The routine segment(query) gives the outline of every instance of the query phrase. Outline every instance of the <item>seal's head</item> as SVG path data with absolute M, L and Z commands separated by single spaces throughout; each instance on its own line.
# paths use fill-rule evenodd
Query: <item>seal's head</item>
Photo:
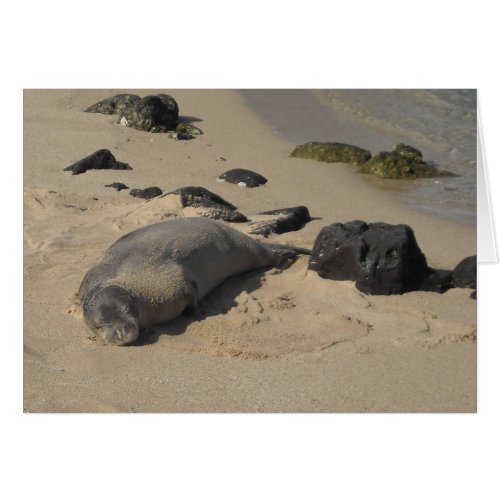
M 126 345 L 136 340 L 139 335 L 139 324 L 140 316 L 136 301 L 133 295 L 125 289 L 115 285 L 110 285 L 102 288 L 96 287 L 86 296 L 83 302 L 83 308 L 84 318 L 89 327 L 93 330 L 95 334 L 107 343 L 114 345 Z

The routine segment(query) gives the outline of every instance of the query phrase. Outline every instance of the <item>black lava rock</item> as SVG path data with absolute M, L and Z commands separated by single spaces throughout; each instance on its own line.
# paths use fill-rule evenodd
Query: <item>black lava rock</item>
M 104 186 L 106 187 L 110 187 L 115 189 L 118 191 L 125 189 L 129 189 L 130 188 L 123 183 L 117 182 L 116 182 Z
M 197 208 L 205 209 L 205 216 L 217 220 L 223 220 L 229 222 L 247 222 L 248 218 L 236 210 L 236 207 L 219 196 L 203 187 L 187 186 L 175 190 L 166 194 L 176 194 L 180 195 L 181 201 L 183 207 L 191 206 Z
M 151 199 L 161 195 L 163 192 L 159 187 L 153 186 L 155 187 L 150 187 L 143 189 L 132 189 L 129 193 L 130 195 L 138 198 Z
M 195 207 L 205 210 L 199 215 L 216 220 L 222 220 L 227 222 L 238 223 L 247 222 L 248 220 L 246 216 L 236 210 L 232 210 L 216 203 L 209 203 L 201 205 L 192 205 Z
M 63 169 L 65 171 L 72 171 L 72 175 L 76 175 L 84 173 L 88 170 L 95 169 L 131 170 L 133 168 L 128 164 L 117 161 L 116 159 L 110 151 L 106 149 L 102 149 Z
M 260 235 L 267 237 L 270 233 L 280 234 L 293 231 L 297 231 L 303 228 L 307 222 L 311 220 L 307 207 L 303 206 L 298 206 L 296 207 L 286 208 L 270 211 L 262 212 L 258 215 L 277 215 L 275 219 L 250 223 L 251 229 L 250 233 Z
M 237 208 L 218 195 L 205 188 L 196 186 L 186 186 L 167 193 L 168 194 L 179 194 L 181 197 L 181 202 L 184 207 L 188 206 L 203 205 L 210 202 L 219 204 L 233 210 Z
M 424 278 L 420 286 L 419 291 L 430 291 L 439 293 L 443 293 L 453 287 L 452 282 L 452 271 L 431 269 L 429 274 Z
M 245 169 L 238 168 L 229 170 L 218 177 L 218 180 L 226 181 L 227 182 L 240 185 L 251 188 L 257 187 L 263 185 L 267 183 L 267 179 L 261 175 L 255 172 Z
M 101 101 L 89 107 L 85 112 L 96 113 L 108 114 L 109 115 L 116 114 L 123 109 L 129 106 L 133 103 L 142 99 L 138 96 L 133 94 L 119 94 L 109 98 Z
M 411 291 L 422 290 L 445 291 L 448 278 L 446 274 L 435 271 L 428 267 L 425 256 L 418 246 L 412 229 L 406 225 L 393 225 L 382 223 L 367 224 L 363 221 L 354 221 L 343 224 L 336 223 L 323 228 L 316 239 L 309 263 L 309 269 L 316 270 L 321 277 L 336 280 L 352 280 L 356 282 L 356 287 L 364 293 L 382 295 L 400 294 Z
M 175 129 L 178 121 L 179 109 L 177 103 L 172 97 L 165 94 L 160 94 L 156 96 L 147 96 L 137 101 L 135 101 L 129 106 L 121 110 L 119 114 L 119 123 L 136 129 L 154 132 L 167 132 Z
M 476 256 L 471 256 L 462 260 L 455 268 L 452 273 L 452 283 L 454 287 L 467 288 L 477 289 L 477 260 Z

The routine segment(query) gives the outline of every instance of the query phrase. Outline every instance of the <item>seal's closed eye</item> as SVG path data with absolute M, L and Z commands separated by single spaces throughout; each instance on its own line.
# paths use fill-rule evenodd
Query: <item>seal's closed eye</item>
M 109 344 L 118 345 L 125 345 L 134 341 L 139 336 L 139 325 L 140 315 L 136 314 L 135 299 L 128 291 L 116 285 L 112 285 L 103 287 L 99 286 L 94 288 L 84 300 L 84 319 L 91 328 L 98 336 Z

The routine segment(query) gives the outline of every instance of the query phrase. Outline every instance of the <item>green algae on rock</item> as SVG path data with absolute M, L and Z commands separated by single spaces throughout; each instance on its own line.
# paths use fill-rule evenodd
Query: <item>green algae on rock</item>
M 370 152 L 356 146 L 335 142 L 309 142 L 295 148 L 290 155 L 290 157 L 313 159 L 322 162 L 339 162 L 348 163 L 356 165 L 362 165 L 372 157 Z
M 178 140 L 190 140 L 194 138 L 195 137 L 185 132 L 172 132 L 167 136 L 170 138 Z
M 380 152 L 360 167 L 362 172 L 380 177 L 390 179 L 410 179 L 446 176 L 456 176 L 451 172 L 437 169 L 433 166 L 423 161 L 422 153 L 414 147 L 404 144 L 398 144 L 393 147 L 393 152 Z
M 126 126 L 155 133 L 173 131 L 177 125 L 179 110 L 178 106 L 174 98 L 165 94 L 160 94 L 155 96 L 151 95 L 134 102 L 129 106 L 121 110 L 119 114 L 119 123 Z
M 184 133 L 188 134 L 192 136 L 197 136 L 203 134 L 203 131 L 197 127 L 191 124 L 187 123 L 179 123 L 177 126 L 175 131 L 178 133 Z
M 123 109 L 129 106 L 133 103 L 142 99 L 138 96 L 133 94 L 119 94 L 112 97 L 103 100 L 96 103 L 85 110 L 85 112 L 106 114 L 110 115 L 119 113 Z
M 399 143 L 393 147 L 393 152 L 399 156 L 418 163 L 423 163 L 423 156 L 421 152 L 417 149 L 407 144 Z
M 179 123 L 176 127 L 175 131 L 169 134 L 169 137 L 174 139 L 181 140 L 187 140 L 192 139 L 196 136 L 203 134 L 203 131 L 197 127 L 188 123 Z

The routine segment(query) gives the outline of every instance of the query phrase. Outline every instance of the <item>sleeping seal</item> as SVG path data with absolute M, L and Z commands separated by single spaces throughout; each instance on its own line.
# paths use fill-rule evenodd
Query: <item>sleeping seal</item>
M 101 262 L 87 272 L 81 284 L 79 291 L 85 321 L 97 336 L 112 345 L 126 345 L 137 339 L 141 328 L 166 322 L 177 317 L 187 308 L 196 308 L 198 302 L 226 279 L 247 271 L 279 265 L 301 253 L 310 253 L 306 250 L 276 245 L 263 244 L 240 232 L 221 223 L 205 218 L 182 218 L 145 226 L 122 237 L 107 250 Z

